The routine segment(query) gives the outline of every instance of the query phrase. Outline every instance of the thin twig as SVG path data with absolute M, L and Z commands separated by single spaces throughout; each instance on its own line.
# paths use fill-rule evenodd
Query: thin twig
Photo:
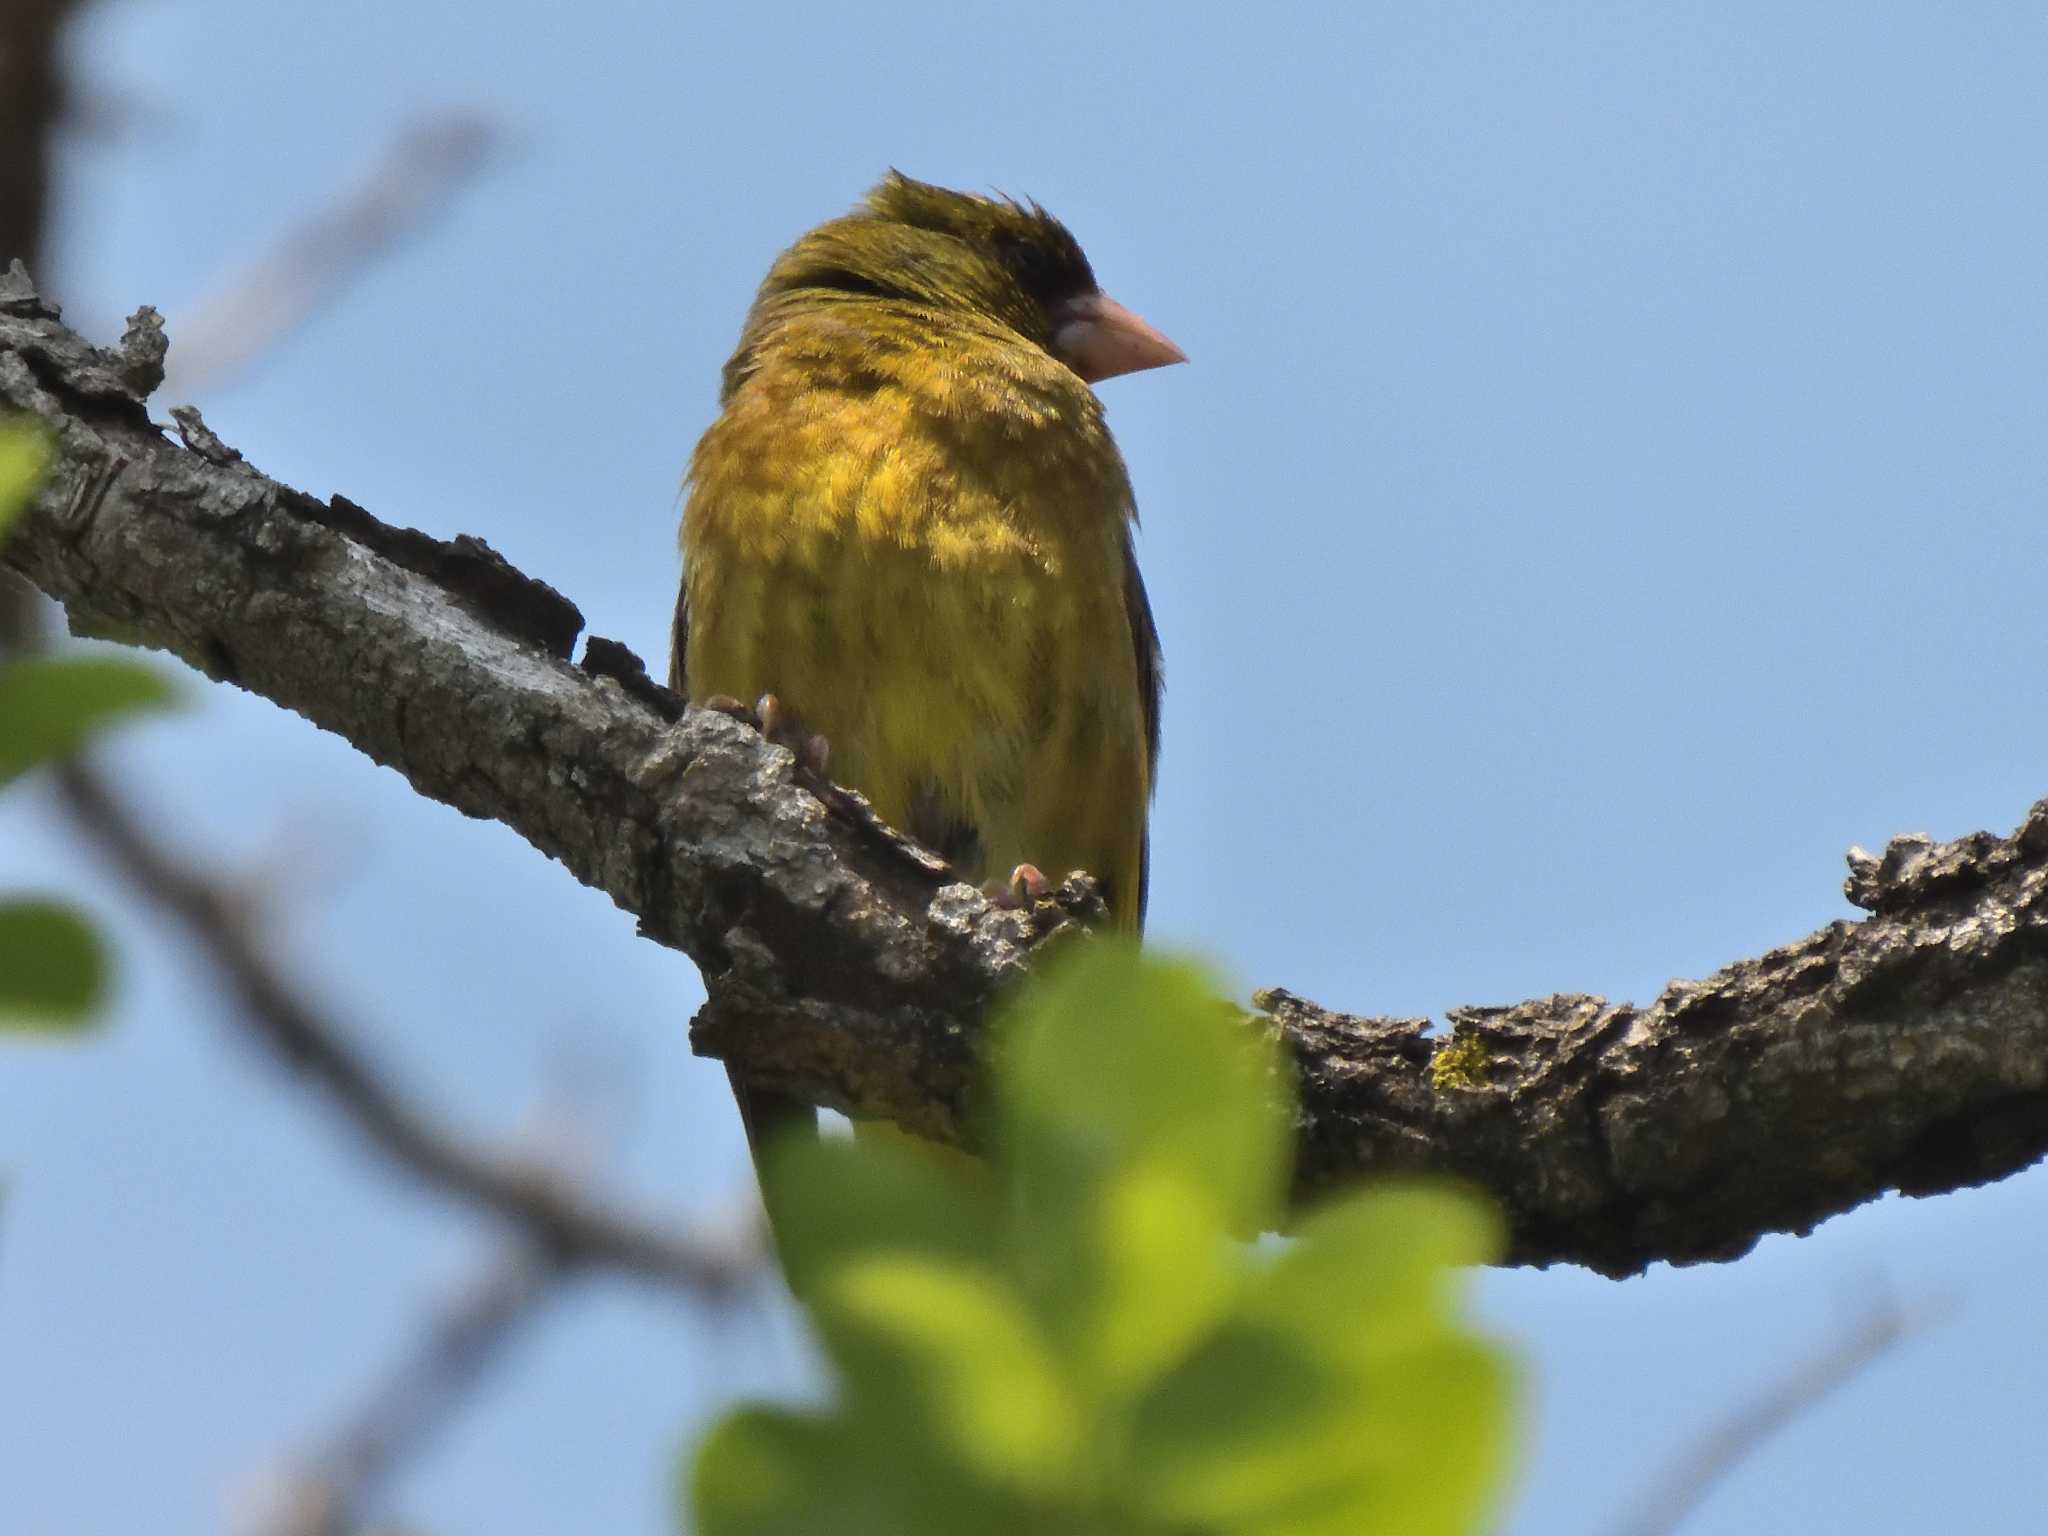
M 1808 1412 L 1930 1321 L 1886 1303 L 1873 1311 L 1860 1327 L 1796 1368 L 1700 1438 L 1639 1498 L 1636 1514 L 1619 1528 L 1616 1536 L 1670 1536 L 1734 1470 L 1775 1434 Z
M 729 1291 L 760 1270 L 758 1247 L 743 1237 L 680 1232 L 580 1191 L 553 1169 L 466 1143 L 407 1100 L 348 1041 L 348 1032 L 295 987 L 275 965 L 244 908 L 227 891 L 159 845 L 101 774 L 81 761 L 57 770 L 62 800 L 78 825 L 147 898 L 178 922 L 225 976 L 241 1004 L 240 1017 L 288 1064 L 317 1084 L 370 1144 L 420 1180 L 512 1222 L 539 1250 L 562 1264 L 602 1264 L 692 1296 Z
M 262 1536 L 346 1536 L 357 1529 L 399 1472 L 418 1455 L 522 1330 L 559 1293 L 568 1271 L 558 1258 L 521 1242 L 509 1243 L 457 1298 L 431 1318 L 410 1353 L 315 1454 L 267 1487 L 248 1526 Z
M 388 1477 L 399 1461 L 417 1449 L 451 1404 L 463 1397 L 517 1331 L 556 1290 L 565 1273 L 561 1265 L 529 1247 L 508 1246 L 453 1304 L 434 1317 L 408 1360 L 370 1396 L 365 1407 L 316 1459 L 331 1484 L 354 1487 L 361 1494 Z
M 290 230 L 262 257 L 224 278 L 210 294 L 174 317 L 179 349 L 164 386 L 170 398 L 182 400 L 251 363 L 298 327 L 362 270 L 445 211 L 502 148 L 506 137 L 499 123 L 475 110 L 451 108 L 418 118 L 399 130 L 370 174 Z

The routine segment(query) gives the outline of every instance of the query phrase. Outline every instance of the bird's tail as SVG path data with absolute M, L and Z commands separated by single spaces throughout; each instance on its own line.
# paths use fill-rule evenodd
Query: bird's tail
M 742 1077 L 738 1072 L 728 1067 L 728 1077 L 739 1111 L 773 1240 L 780 1255 L 781 1237 L 765 1177 L 764 1156 L 767 1147 L 796 1136 L 814 1140 L 818 1132 L 817 1109 L 810 1103 L 775 1090 L 762 1088 Z

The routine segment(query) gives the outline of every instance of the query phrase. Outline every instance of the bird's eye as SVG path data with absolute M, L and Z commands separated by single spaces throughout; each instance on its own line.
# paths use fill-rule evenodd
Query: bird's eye
M 997 241 L 998 259 L 1032 298 L 1048 309 L 1061 301 L 1094 288 L 1093 276 L 1077 250 L 1070 253 L 1042 242 L 1011 237 Z

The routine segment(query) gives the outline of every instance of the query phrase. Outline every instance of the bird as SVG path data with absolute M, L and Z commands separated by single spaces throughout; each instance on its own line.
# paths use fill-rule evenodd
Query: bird
M 690 458 L 681 530 L 683 573 L 673 622 L 670 685 L 690 702 L 743 714 L 868 800 L 877 814 L 1013 905 L 1045 894 L 1045 870 L 1094 874 L 1114 927 L 1135 938 L 1143 926 L 1149 871 L 1148 816 L 1160 746 L 1162 650 L 1132 544 L 1137 514 L 1129 475 L 1093 386 L 1108 378 L 1186 361 L 1178 345 L 1102 291 L 1075 236 L 1036 203 L 939 187 L 891 170 L 850 213 L 813 227 L 772 262 L 721 375 L 720 411 Z M 758 1175 L 766 1145 L 793 1131 L 815 1135 L 815 1108 L 728 1068 Z

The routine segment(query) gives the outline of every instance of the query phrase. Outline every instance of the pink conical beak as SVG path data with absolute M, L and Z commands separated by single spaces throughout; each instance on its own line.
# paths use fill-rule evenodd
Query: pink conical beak
M 1053 315 L 1053 352 L 1084 380 L 1091 384 L 1114 376 L 1187 361 L 1185 353 L 1165 335 L 1109 296 L 1096 291 L 1064 302 Z

